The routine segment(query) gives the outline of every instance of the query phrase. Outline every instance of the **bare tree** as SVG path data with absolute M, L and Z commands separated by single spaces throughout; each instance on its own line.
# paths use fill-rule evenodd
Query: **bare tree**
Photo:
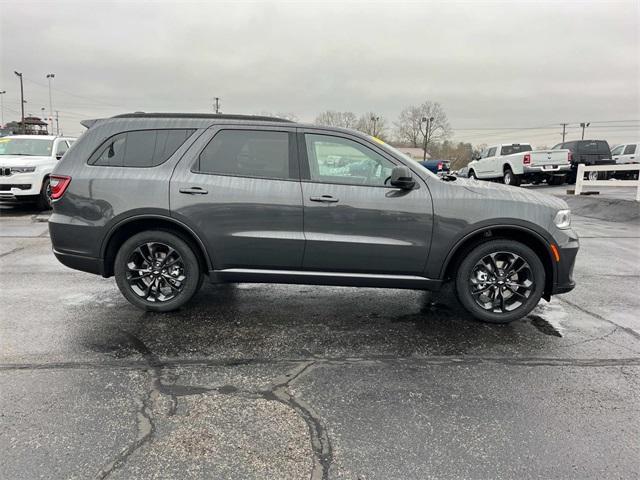
M 316 118 L 314 123 L 318 125 L 347 128 L 355 129 L 357 127 L 358 119 L 356 115 L 352 112 L 340 112 L 328 110 L 327 111 L 320 113 Z
M 418 106 L 411 106 L 406 108 L 401 112 L 397 122 L 395 122 L 396 132 L 400 140 L 409 143 L 414 147 L 422 147 L 426 151 L 432 142 L 444 141 L 451 136 L 452 132 L 445 112 L 441 105 L 437 102 L 427 101 Z
M 357 123 L 356 129 L 369 135 L 383 139 L 385 135 L 386 123 L 386 119 L 380 115 L 373 112 L 368 112 L 362 115 L 361 115 Z

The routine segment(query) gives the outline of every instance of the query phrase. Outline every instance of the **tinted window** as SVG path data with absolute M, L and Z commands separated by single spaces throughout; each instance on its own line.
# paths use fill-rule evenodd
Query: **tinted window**
M 512 145 L 503 145 L 501 148 L 501 155 L 509 155 L 523 152 L 532 151 L 532 147 L 527 144 L 514 144 Z
M 194 131 L 193 129 L 178 129 L 174 130 L 150 130 L 125 132 L 109 138 L 90 158 L 89 164 L 104 166 L 147 167 L 157 166 L 169 159 Z
M 285 132 L 241 130 L 220 130 L 200 154 L 198 170 L 203 173 L 284 179 L 290 178 L 289 171 L 289 134 Z
M 495 155 L 497 148 L 498 147 L 491 147 L 488 152 L 487 157 L 491 157 L 495 156 Z
M 383 186 L 385 181 L 391 174 L 394 164 L 372 150 L 352 140 L 325 135 L 305 134 L 311 180 L 326 183 L 336 183 L 358 185 Z
M 630 154 L 634 154 L 636 151 L 636 144 L 630 144 L 628 145 L 627 145 L 624 151 L 624 153 L 625 155 Z
M 578 152 L 586 154 L 609 154 L 610 152 L 608 143 L 605 141 L 579 141 L 578 144 Z

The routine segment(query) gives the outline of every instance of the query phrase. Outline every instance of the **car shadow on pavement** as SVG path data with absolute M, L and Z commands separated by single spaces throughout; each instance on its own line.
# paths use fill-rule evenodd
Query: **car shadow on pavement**
M 136 350 L 127 339 L 127 335 L 134 335 L 155 355 L 165 358 L 260 359 L 368 357 L 393 357 L 471 355 L 516 355 L 538 353 L 550 350 L 562 337 L 552 336 L 538 328 L 545 321 L 538 315 L 505 325 L 486 324 L 474 320 L 458 303 L 450 288 L 436 294 L 417 291 L 281 285 L 240 284 L 236 285 L 206 285 L 190 304 L 176 312 L 164 313 L 141 312 L 123 302 L 122 308 L 111 309 L 109 322 L 96 331 L 88 332 L 83 340 L 85 347 L 120 358 L 136 354 Z

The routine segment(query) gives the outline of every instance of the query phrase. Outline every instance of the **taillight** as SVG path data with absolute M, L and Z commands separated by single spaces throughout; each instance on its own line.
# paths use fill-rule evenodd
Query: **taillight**
M 440 170 L 444 169 L 443 168 L 443 163 L 441 162 L 440 161 L 437 165 L 437 169 Z
M 71 177 L 62 175 L 50 175 L 51 200 L 56 200 L 62 197 L 71 181 Z
M 523 160 L 523 164 L 528 165 L 531 163 L 531 155 L 528 153 L 524 155 Z
M 568 163 L 572 163 L 573 161 L 573 155 L 571 151 L 569 151 L 568 154 Z

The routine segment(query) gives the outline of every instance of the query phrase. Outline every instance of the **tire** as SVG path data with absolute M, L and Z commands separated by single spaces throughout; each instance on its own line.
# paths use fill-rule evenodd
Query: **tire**
M 170 232 L 158 230 L 152 230 L 139 233 L 125 241 L 118 251 L 115 259 L 114 272 L 117 285 L 124 297 L 136 307 L 149 311 L 166 312 L 178 309 L 191 299 L 201 285 L 203 276 L 198 259 L 192 248 L 181 238 Z M 145 278 L 133 278 L 141 275 Z M 161 264 L 166 263 L 166 268 Z
M 507 168 L 506 170 L 505 168 L 503 180 L 505 185 L 518 186 L 520 185 L 520 177 L 519 177 L 513 173 L 511 169 Z
M 561 185 L 565 182 L 565 177 L 563 176 L 550 176 L 548 180 L 548 184 L 556 186 Z
M 457 297 L 466 310 L 479 320 L 491 323 L 507 323 L 526 316 L 538 303 L 543 293 L 545 284 L 545 272 L 543 264 L 535 252 L 521 242 L 505 239 L 498 239 L 481 243 L 468 253 L 457 269 L 455 282 Z M 505 275 L 492 277 L 491 270 L 484 267 L 493 254 L 493 265 L 498 266 L 498 272 L 516 257 L 521 258 L 513 263 L 514 270 L 522 267 L 518 273 L 514 273 L 511 277 Z M 486 292 L 474 296 L 472 289 Z M 490 302 L 484 300 L 490 300 L 492 305 L 486 305 Z M 481 279 L 488 281 L 483 284 Z M 502 304 L 498 298 L 502 298 Z
M 51 194 L 50 189 L 50 181 L 48 176 L 43 181 L 40 194 L 38 195 L 37 202 L 37 208 L 40 210 L 50 210 L 52 207 L 52 202 L 50 194 Z

